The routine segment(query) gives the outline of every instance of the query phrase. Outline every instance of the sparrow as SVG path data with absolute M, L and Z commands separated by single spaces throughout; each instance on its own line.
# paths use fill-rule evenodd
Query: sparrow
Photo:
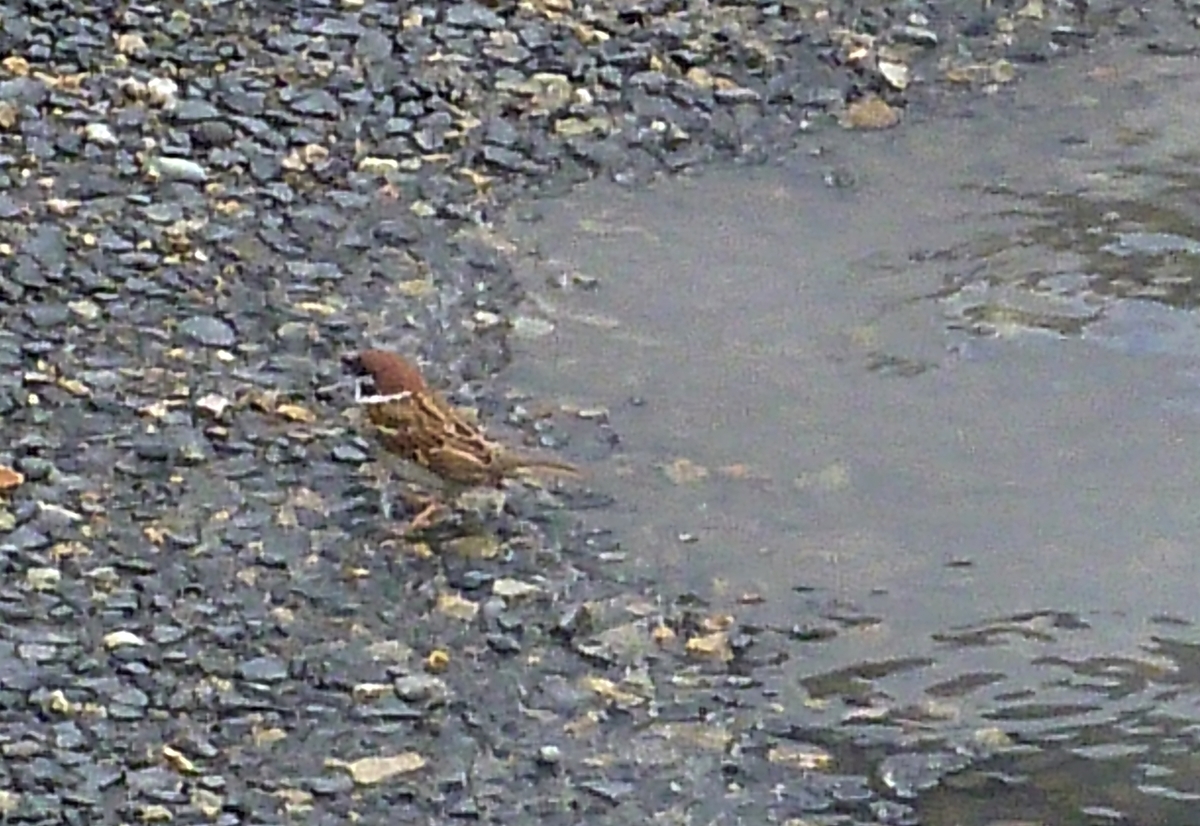
M 363 405 L 377 440 L 386 451 L 423 473 L 422 485 L 441 488 L 444 495 L 454 498 L 465 490 L 476 487 L 501 488 L 507 480 L 525 477 L 537 472 L 574 476 L 580 475 L 579 468 L 569 463 L 515 451 L 487 437 L 481 428 L 437 391 L 431 388 L 416 365 L 397 353 L 379 349 L 366 349 L 347 358 L 350 367 L 373 384 L 374 394 L 363 395 L 361 381 L 356 387 L 356 402 Z M 427 498 L 425 507 L 408 525 L 409 530 L 426 527 L 441 504 L 437 496 Z

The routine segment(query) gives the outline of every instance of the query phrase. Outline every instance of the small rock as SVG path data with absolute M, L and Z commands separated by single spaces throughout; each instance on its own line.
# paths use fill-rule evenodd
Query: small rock
M 178 95 L 178 86 L 174 81 L 166 78 L 154 78 L 146 84 L 146 91 L 151 101 L 157 105 L 165 107 L 173 105 Z
M 53 303 L 44 304 L 37 304 L 27 307 L 24 312 L 25 318 L 32 324 L 40 329 L 59 328 L 69 320 L 69 310 L 65 305 Z
M 451 26 L 462 28 L 495 29 L 504 29 L 504 20 L 489 9 L 474 2 L 461 2 L 450 5 L 446 13 L 446 23 Z
M 119 145 L 119 140 L 108 125 L 103 123 L 92 123 L 85 127 L 85 136 L 88 141 L 101 146 L 112 147 Z
M 348 763 L 337 761 L 337 763 L 347 769 L 355 782 L 361 785 L 374 785 L 399 774 L 406 774 L 423 768 L 426 764 L 426 759 L 417 752 L 403 752 L 398 754 L 379 757 L 367 757 Z M 333 765 L 335 761 L 329 760 L 328 764 Z
M 538 585 L 511 578 L 501 578 L 493 582 L 492 591 L 494 595 L 508 599 L 516 599 L 538 593 L 542 590 Z
M 57 588 L 61 579 L 61 573 L 57 568 L 43 567 L 29 569 L 26 573 L 26 582 L 34 591 L 53 591 Z
M 936 33 L 930 29 L 918 26 L 901 25 L 892 28 L 891 32 L 895 41 L 901 43 L 908 43 L 931 48 L 937 46 L 939 41 Z
M 611 804 L 616 804 L 633 793 L 635 787 L 631 782 L 617 781 L 608 782 L 600 781 L 587 781 L 580 784 L 580 787 Z
M 288 666 L 286 662 L 276 657 L 267 656 L 251 659 L 241 664 L 238 669 L 238 674 L 241 678 L 255 682 L 278 682 L 288 678 Z
M 907 88 L 909 84 L 909 66 L 899 63 L 881 60 L 878 63 L 878 69 L 880 73 L 892 88 L 901 91 Z
M 226 348 L 232 347 L 237 341 L 236 334 L 231 325 L 220 319 L 209 316 L 192 316 L 184 321 L 179 328 L 182 333 L 195 342 L 204 346 Z
M 881 130 L 896 126 L 900 120 L 899 111 L 877 96 L 871 95 L 856 101 L 848 105 L 840 120 L 843 127 L 851 129 L 868 130 Z
M 99 305 L 92 301 L 85 299 L 73 301 L 68 304 L 69 310 L 83 321 L 93 321 L 98 318 L 101 312 Z
M 0 492 L 4 492 L 12 490 L 18 487 L 24 483 L 25 477 L 19 472 L 9 467 L 4 466 L 0 466 Z
M 444 697 L 447 691 L 445 682 L 439 678 L 423 675 L 406 675 L 395 679 L 392 684 L 396 695 L 407 702 L 421 702 Z
M 331 457 L 333 461 L 344 464 L 350 464 L 361 465 L 369 460 L 369 455 L 363 450 L 353 445 L 343 444 L 335 446 L 331 452 Z
M 229 399 L 223 396 L 216 394 L 206 394 L 196 400 L 195 405 L 197 409 L 211 418 L 216 419 L 220 419 L 229 407 L 231 403 Z
M 139 647 L 145 645 L 145 641 L 135 633 L 123 630 L 112 632 L 104 636 L 103 641 L 106 648 L 111 649 L 126 647 Z
M 204 167 L 197 163 L 188 159 L 168 156 L 158 158 L 151 162 L 149 167 L 152 172 L 165 179 L 198 183 L 205 183 L 208 179 L 208 174 Z

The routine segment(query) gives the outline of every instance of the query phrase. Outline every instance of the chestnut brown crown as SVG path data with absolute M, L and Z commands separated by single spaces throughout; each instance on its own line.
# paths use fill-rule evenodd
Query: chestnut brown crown
M 347 358 L 347 362 L 356 373 L 369 377 L 374 385 L 375 392 L 381 395 L 391 395 L 406 392 L 428 392 L 428 386 L 419 370 L 414 364 L 397 353 L 378 349 L 366 349 Z

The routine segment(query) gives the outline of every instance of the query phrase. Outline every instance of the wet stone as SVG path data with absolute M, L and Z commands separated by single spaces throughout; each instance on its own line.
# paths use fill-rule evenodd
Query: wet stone
M 489 587 L 493 583 L 495 576 L 491 573 L 487 571 L 476 569 L 472 569 L 461 572 L 461 575 L 456 575 L 452 581 L 465 591 L 475 591 Z
M 489 648 L 499 654 L 512 655 L 520 653 L 522 649 L 521 645 L 518 639 L 512 635 L 497 633 L 495 634 L 489 634 L 486 639 Z
M 579 785 L 584 790 L 610 803 L 615 804 L 630 796 L 634 790 L 634 785 L 628 782 L 620 781 L 585 781 Z
M 167 224 L 181 220 L 184 216 L 184 211 L 180 204 L 156 203 L 150 203 L 141 208 L 140 213 L 149 221 L 160 224 Z
M 120 145 L 120 140 L 108 125 L 104 123 L 92 123 L 85 126 L 85 136 L 88 141 L 102 147 L 110 148 Z
M 50 537 L 28 525 L 21 525 L 0 538 L 0 549 L 9 549 L 22 552 L 45 549 L 53 542 Z
M 892 27 L 891 32 L 892 36 L 898 42 L 933 48 L 937 46 L 939 42 L 937 34 L 933 31 L 924 27 L 905 25 Z
M 24 209 L 17 201 L 7 194 L 0 193 L 0 219 L 9 220 L 17 217 L 23 214 Z
M 241 678 L 250 681 L 272 683 L 287 679 L 289 672 L 288 664 L 284 661 L 274 657 L 259 657 L 243 663 L 238 667 L 238 673 Z
M 205 346 L 227 348 L 234 346 L 237 340 L 236 334 L 232 326 L 226 321 L 209 316 L 193 316 L 183 321 L 179 328 L 182 333 L 194 342 Z
M 110 696 L 110 702 L 115 706 L 123 706 L 133 709 L 143 710 L 149 703 L 149 697 L 142 691 L 135 688 L 128 688 L 117 692 Z
M 288 272 L 297 279 L 305 281 L 328 282 L 337 281 L 342 278 L 343 274 L 338 266 L 331 262 L 304 262 L 294 261 L 287 264 Z
M 489 9 L 474 2 L 463 2 L 450 5 L 445 16 L 445 20 L 449 25 L 463 28 L 486 29 L 500 29 L 504 27 L 504 21 L 496 14 Z
M 562 760 L 562 753 L 560 748 L 555 745 L 544 745 L 539 748 L 536 755 L 536 760 L 540 765 L 550 767 L 559 765 Z
M 444 699 L 447 692 L 445 682 L 438 678 L 421 675 L 409 675 L 397 678 L 392 683 L 397 696 L 408 702 L 424 702 Z
M 197 125 L 190 130 L 190 135 L 198 145 L 206 147 L 226 147 L 236 139 L 236 134 L 232 126 L 227 123 L 219 121 L 207 121 Z M 230 168 L 240 161 L 241 157 L 235 154 L 227 157 L 221 167 Z M 209 159 L 212 163 L 216 158 L 210 155 Z
M 55 466 L 50 460 L 37 457 L 23 457 L 15 463 L 16 468 L 24 475 L 27 482 L 36 482 L 49 480 L 55 471 Z
M 881 800 L 870 803 L 870 811 L 876 822 L 890 826 L 916 826 L 921 822 L 913 808 L 905 804 Z
M 52 822 L 58 819 L 62 814 L 62 800 L 59 796 L 50 794 L 23 794 L 20 798 L 19 807 L 13 817 L 32 822 Z
M 289 107 L 298 114 L 312 116 L 339 117 L 342 112 L 342 108 L 334 96 L 326 90 L 316 90 L 297 97 L 289 101 Z
M 181 181 L 193 183 L 205 183 L 208 179 L 208 173 L 201 164 L 186 158 L 167 156 L 157 158 L 152 167 L 166 180 Z
M 350 792 L 354 787 L 353 780 L 347 775 L 315 778 L 304 783 L 305 787 L 314 795 L 330 797 Z
M 48 287 L 50 283 L 46 277 L 42 267 L 32 256 L 22 255 L 17 258 L 16 266 L 11 271 L 11 289 L 19 295 L 23 294 L 22 287 L 36 290 L 40 290 Z
M 206 775 L 197 778 L 197 785 L 204 789 L 214 792 L 219 792 L 224 790 L 229 786 L 223 777 L 216 775 Z M 208 759 L 217 756 L 211 754 Z
M 251 116 L 261 115 L 265 110 L 265 95 L 261 93 L 240 91 L 231 91 L 222 95 L 220 99 L 223 106 L 234 113 Z
M 161 767 L 153 767 L 127 773 L 125 780 L 127 786 L 133 794 L 145 794 L 159 792 L 173 792 L 179 788 L 180 781 L 177 775 L 173 772 Z
M 159 435 L 141 440 L 134 447 L 135 454 L 138 458 L 149 461 L 162 462 L 169 460 L 174 454 L 174 446 L 168 442 L 165 437 Z
M 172 110 L 172 116 L 177 122 L 186 123 L 193 123 L 220 118 L 221 112 L 216 107 L 207 101 L 189 98 L 178 101 Z
M 171 625 L 158 625 L 152 631 L 150 635 L 151 641 L 161 645 L 172 645 L 181 641 L 188 635 L 187 630 L 179 626 Z
M 374 722 L 383 721 L 392 722 L 417 720 L 422 718 L 423 714 L 420 710 L 397 698 L 391 697 L 363 706 L 355 707 L 354 714 L 357 719 Z
M 923 754 L 900 754 L 887 756 L 879 766 L 879 777 L 896 795 L 906 798 L 915 797 L 918 792 L 938 785 L 945 776 L 962 770 L 971 764 L 970 756 L 953 752 L 935 752 Z
M 824 778 L 818 787 L 825 791 L 835 800 L 845 803 L 855 803 L 868 801 L 876 797 L 866 778 L 858 776 L 833 776 Z
M 54 743 L 56 748 L 67 750 L 81 749 L 88 742 L 77 724 L 71 721 L 59 724 L 54 727 Z

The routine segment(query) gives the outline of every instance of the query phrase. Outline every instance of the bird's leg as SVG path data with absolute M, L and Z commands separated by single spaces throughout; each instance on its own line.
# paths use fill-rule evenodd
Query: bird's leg
M 386 480 L 381 482 L 379 490 L 380 494 L 380 513 L 385 521 L 391 521 L 392 517 L 392 506 L 391 499 L 389 495 L 389 482 Z
M 368 472 L 375 482 L 379 498 L 379 514 L 385 521 L 390 521 L 393 515 L 392 500 L 392 486 L 393 478 L 391 473 L 381 464 L 376 462 L 370 465 Z
M 430 527 L 437 512 L 445 507 L 443 503 L 437 496 L 422 494 L 412 490 L 399 490 L 399 497 L 404 500 L 406 504 L 417 511 L 416 515 L 403 524 L 392 528 L 393 532 L 401 536 Z M 391 522 L 393 515 L 389 496 L 386 509 L 381 508 L 381 514 L 385 520 Z
M 434 515 L 443 507 L 442 503 L 434 497 L 427 497 L 425 501 L 425 507 L 414 517 L 409 521 L 405 532 L 419 531 L 429 527 L 432 524 Z

